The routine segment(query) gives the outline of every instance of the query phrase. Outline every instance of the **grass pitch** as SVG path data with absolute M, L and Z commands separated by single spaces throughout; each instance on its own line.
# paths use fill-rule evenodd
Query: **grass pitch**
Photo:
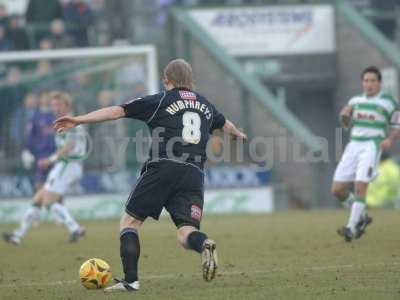
M 334 231 L 347 220 L 347 211 L 288 212 L 269 215 L 230 215 L 206 216 L 202 228 L 217 242 L 220 264 L 218 277 L 211 283 L 204 282 L 201 277 L 199 256 L 195 253 L 185 251 L 177 246 L 175 228 L 168 218 L 164 218 L 159 222 L 147 221 L 140 233 L 142 242 L 141 246 L 140 271 L 141 290 L 133 294 L 105 294 L 100 290 L 85 290 L 78 281 L 78 270 L 82 262 L 88 258 L 97 257 L 105 259 L 111 266 L 114 275 L 120 276 L 118 220 L 86 222 L 87 237 L 77 244 L 67 244 L 67 233 L 64 228 L 51 224 L 44 224 L 34 229 L 21 246 L 16 247 L 0 242 L 0 299 L 28 300 L 68 299 L 230 299 L 400 299 L 400 213 L 395 210 L 371 211 L 374 221 L 363 238 L 346 244 Z M 10 230 L 12 226 L 3 224 L 1 230 Z

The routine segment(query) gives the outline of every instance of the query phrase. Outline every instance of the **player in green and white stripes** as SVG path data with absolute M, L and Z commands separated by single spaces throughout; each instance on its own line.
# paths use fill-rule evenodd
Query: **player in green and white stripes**
M 75 220 L 70 214 L 68 210 L 59 200 L 63 197 L 70 187 L 82 177 L 82 165 L 81 161 L 85 158 L 87 149 L 86 140 L 86 135 L 83 127 L 77 126 L 70 132 L 55 135 L 57 151 L 48 158 L 38 161 L 38 166 L 42 168 L 46 168 L 53 165 L 44 185 L 35 195 L 33 204 L 26 212 L 21 221 L 20 227 L 12 233 L 4 233 L 3 237 L 5 241 L 16 245 L 20 244 L 22 239 L 35 221 L 39 219 L 41 207 L 45 206 L 50 207 L 50 211 L 66 226 L 70 234 L 70 241 L 74 242 L 84 235 L 85 231 Z M 70 97 L 67 93 L 59 92 L 54 92 L 50 94 L 52 110 L 56 118 L 70 114 L 72 109 L 72 101 Z
M 372 218 L 366 214 L 366 204 L 365 200 L 368 184 L 376 177 L 378 164 L 380 160 L 381 151 L 389 149 L 400 134 L 398 115 L 398 103 L 389 95 L 381 91 L 381 83 L 382 77 L 380 71 L 375 67 L 368 67 L 363 71 L 361 76 L 364 94 L 353 97 L 340 113 L 340 119 L 343 126 L 350 129 L 350 141 L 347 145 L 340 161 L 335 171 L 332 187 L 332 192 L 336 198 L 343 202 L 348 203 L 351 208 L 351 212 L 347 225 L 337 231 L 344 237 L 346 241 L 350 241 L 354 238 L 360 238 L 365 231 L 366 226 L 372 222 Z M 354 185 L 354 194 L 349 191 Z

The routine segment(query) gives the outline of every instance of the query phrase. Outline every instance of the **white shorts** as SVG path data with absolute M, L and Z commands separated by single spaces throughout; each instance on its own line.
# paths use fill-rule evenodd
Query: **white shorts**
M 353 181 L 369 182 L 373 181 L 378 174 L 377 170 L 381 154 L 379 143 L 372 140 L 368 141 L 352 141 L 347 145 L 339 163 L 336 168 L 333 181 L 336 182 L 355 182 Z
M 44 188 L 48 191 L 56 193 L 60 195 L 64 195 L 69 188 L 82 177 L 82 167 L 80 163 L 76 162 L 70 162 L 58 161 L 51 170 L 47 178 L 45 183 Z

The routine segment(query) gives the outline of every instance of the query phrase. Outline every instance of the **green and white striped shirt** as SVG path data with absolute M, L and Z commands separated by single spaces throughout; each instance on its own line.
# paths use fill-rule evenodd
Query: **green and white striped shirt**
M 63 156 L 61 160 L 66 161 L 77 161 L 81 160 L 85 158 L 87 153 L 87 137 L 86 132 L 83 127 L 84 126 L 79 125 L 63 133 L 57 133 L 55 137 L 55 142 L 57 150 L 65 146 L 69 142 L 73 142 L 74 146 L 69 152 L 68 154 Z
M 365 95 L 359 95 L 350 99 L 349 104 L 352 108 L 351 140 L 357 140 L 383 139 L 387 137 L 389 127 L 395 127 L 400 128 L 399 120 L 395 117 L 399 108 L 398 103 L 395 99 L 386 93 L 381 92 L 372 97 L 368 97 Z

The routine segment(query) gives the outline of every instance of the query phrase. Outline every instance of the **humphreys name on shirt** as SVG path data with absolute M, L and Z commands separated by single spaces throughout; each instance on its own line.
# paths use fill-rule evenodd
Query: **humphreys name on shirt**
M 173 115 L 179 111 L 181 110 L 188 109 L 194 109 L 199 111 L 204 114 L 207 120 L 209 120 L 210 119 L 212 115 L 212 111 L 208 108 L 208 106 L 203 103 L 198 102 L 200 101 L 186 100 L 178 100 L 176 101 L 175 101 L 171 104 L 165 109 L 169 114 Z

